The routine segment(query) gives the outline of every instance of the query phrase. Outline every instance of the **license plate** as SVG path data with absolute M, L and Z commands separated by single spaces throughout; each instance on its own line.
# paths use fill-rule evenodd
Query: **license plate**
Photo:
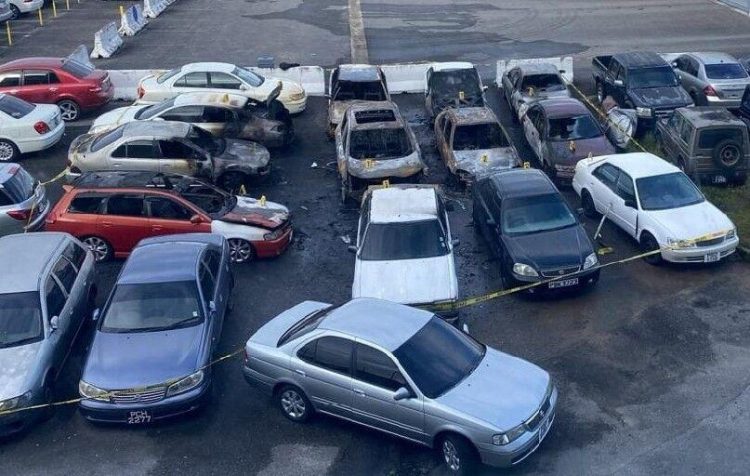
M 579 278 L 572 278 L 570 279 L 565 279 L 561 280 L 553 281 L 549 283 L 549 288 L 552 289 L 567 287 L 574 286 L 579 283 Z
M 727 180 L 725 176 L 721 175 L 717 175 L 713 177 L 713 183 L 718 184 L 722 184 L 727 182 Z
M 130 411 L 127 423 L 130 424 L 143 424 L 151 422 L 151 416 L 148 411 Z
M 541 443 L 547 432 L 551 423 L 551 418 L 547 418 L 547 420 L 543 421 L 540 426 L 540 428 L 538 434 L 538 439 L 539 443 Z
M 705 255 L 704 258 L 704 262 L 708 263 L 709 262 L 715 262 L 720 260 L 720 255 L 719 251 L 714 253 L 710 253 Z

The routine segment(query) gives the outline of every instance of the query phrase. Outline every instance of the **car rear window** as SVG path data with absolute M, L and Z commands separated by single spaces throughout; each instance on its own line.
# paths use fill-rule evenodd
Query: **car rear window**
M 67 59 L 62 63 L 61 69 L 80 79 L 82 79 L 90 75 L 95 70 L 93 66 L 89 65 L 71 59 Z
M 36 108 L 36 105 L 10 95 L 4 95 L 0 97 L 0 111 L 16 119 L 23 118 Z
M 170 78 L 174 76 L 181 71 L 181 68 L 176 68 L 178 69 L 173 69 L 159 75 L 156 79 L 157 83 L 161 84 L 162 83 Z
M 739 63 L 722 63 L 720 64 L 709 64 L 705 65 L 706 75 L 708 79 L 717 79 L 721 80 L 726 79 L 743 79 L 748 77 L 748 75 L 744 68 Z
M 22 168 L 18 167 L 6 182 L 1 185 L 7 195 L 16 203 L 18 203 L 28 199 L 33 195 L 36 183 L 35 179 Z
M 509 147 L 509 141 L 505 134 L 499 125 L 495 123 L 488 123 L 486 124 L 478 124 L 458 126 L 454 131 L 453 146 L 453 150 L 480 150 L 498 148 Z
M 725 140 L 730 140 L 735 141 L 742 146 L 744 143 L 742 131 L 742 128 L 738 127 L 732 127 L 730 128 L 721 128 L 704 130 L 700 132 L 698 143 L 698 147 L 702 149 L 713 149 L 716 145 Z
M 525 90 L 531 88 L 542 91 L 553 91 L 562 90 L 566 88 L 557 74 L 536 74 L 535 75 L 525 76 L 520 89 Z

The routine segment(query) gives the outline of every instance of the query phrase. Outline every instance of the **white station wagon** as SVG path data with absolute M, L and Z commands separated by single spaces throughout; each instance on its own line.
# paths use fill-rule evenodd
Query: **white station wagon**
M 676 167 L 658 157 L 648 153 L 630 153 L 596 157 L 578 162 L 572 184 L 581 201 L 585 214 L 592 217 L 602 213 L 637 241 L 645 252 L 661 248 L 663 252 L 645 258 L 650 264 L 658 264 L 663 260 L 673 262 L 698 263 L 719 261 L 736 251 L 739 241 L 735 225 L 727 216 L 707 200 L 691 180 Z

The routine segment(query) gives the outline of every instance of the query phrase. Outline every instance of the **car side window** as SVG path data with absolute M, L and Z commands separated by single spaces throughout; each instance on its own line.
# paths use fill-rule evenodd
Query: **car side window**
M 87 250 L 81 246 L 76 243 L 71 241 L 66 247 L 63 252 L 63 254 L 73 265 L 77 270 L 80 270 L 86 258 Z
M 621 171 L 620 172 L 617 179 L 616 188 L 616 192 L 619 197 L 626 201 L 635 201 L 635 191 L 633 181 L 631 177 L 627 174 Z
M 690 75 L 696 77 L 698 76 L 698 72 L 699 66 L 697 62 L 692 58 L 686 58 L 686 62 L 685 65 L 686 67 L 685 72 Z
M 198 105 L 190 105 L 188 106 L 184 106 L 173 108 L 160 116 L 163 120 L 193 123 L 199 122 L 203 113 L 203 107 Z
M 23 82 L 24 86 L 45 85 L 50 84 L 49 71 L 43 71 L 25 70 L 23 73 Z
M 52 271 L 58 279 L 64 288 L 65 292 L 69 294 L 76 279 L 77 275 L 77 270 L 67 258 L 62 255 L 55 264 Z
M 60 316 L 61 313 L 65 305 L 66 298 L 64 293 L 55 279 L 51 276 L 49 276 L 45 284 L 45 299 L 47 310 L 47 318 L 50 319 L 54 316 Z
M 73 198 L 68 208 L 68 213 L 89 214 L 100 214 L 102 211 L 105 196 L 97 194 L 79 194 Z
M 693 128 L 692 124 L 688 121 L 683 121 L 682 125 L 680 129 L 680 138 L 684 143 L 689 145 L 691 142 Z
M 535 127 L 539 133 L 540 137 L 544 137 L 545 135 L 546 123 L 546 119 L 544 114 L 542 110 L 539 108 L 534 122 Z
M 205 261 L 206 265 L 214 278 L 218 277 L 219 273 L 221 258 L 221 254 L 217 250 L 209 249 L 205 255 Z
M 159 157 L 153 141 L 149 140 L 135 140 L 120 146 L 112 152 L 112 158 L 129 158 L 150 159 L 154 159 Z
M 228 74 L 219 72 L 210 72 L 210 78 L 211 88 L 235 90 L 239 90 L 242 84 L 240 80 Z
M 608 69 L 611 75 L 614 76 L 620 66 L 619 62 L 612 58 L 610 61 Z
M 209 301 L 213 300 L 214 296 L 214 291 L 215 281 L 214 277 L 210 272 L 206 264 L 202 262 L 199 269 L 199 281 L 201 288 L 202 293 L 205 300 Z
M 384 353 L 369 346 L 358 343 L 356 344 L 355 371 L 355 379 L 389 390 L 395 391 L 402 387 L 407 387 L 406 381 L 392 359 Z
M 174 140 L 160 140 L 159 145 L 161 152 L 161 157 L 168 159 L 190 159 L 195 157 L 196 153 L 192 148 L 180 141 Z
M 155 218 L 173 220 L 189 220 L 193 214 L 193 212 L 181 204 L 168 198 L 159 196 L 148 196 L 146 200 L 148 207 L 150 217 Z
M 180 78 L 175 81 L 174 86 L 178 87 L 197 88 L 208 88 L 208 74 L 205 72 L 192 72 L 186 74 L 181 78 Z
M 619 169 L 610 164 L 603 164 L 596 169 L 593 173 L 594 178 L 595 177 L 605 185 L 612 190 L 616 190 L 616 185 L 619 173 Z
M 345 114 L 342 119 L 341 124 L 341 128 L 343 134 L 346 130 L 346 128 L 348 120 L 348 116 L 349 115 Z
M 347 339 L 337 337 L 327 336 L 318 339 L 304 346 L 297 354 L 299 358 L 313 365 L 346 375 L 350 375 L 351 371 L 351 360 L 353 348 L 353 342 Z
M 358 228 L 358 240 L 357 245 L 359 246 L 363 243 L 364 235 L 370 220 L 370 214 L 372 194 L 367 194 L 367 195 L 362 204 L 359 227 Z
M 214 106 L 205 106 L 203 109 L 203 113 L 201 118 L 201 122 L 208 123 L 222 123 L 231 122 L 233 118 L 232 112 L 226 108 Z
M 134 195 L 122 194 L 120 195 L 113 195 L 108 198 L 106 206 L 106 214 L 109 215 L 123 216 L 140 217 L 144 216 L 144 203 L 143 196 L 139 195 Z
M 618 65 L 614 77 L 615 80 L 620 80 L 624 82 L 625 80 L 625 69 L 620 65 Z
M 20 86 L 21 82 L 21 71 L 13 71 L 9 72 L 0 75 L 0 87 L 15 87 Z

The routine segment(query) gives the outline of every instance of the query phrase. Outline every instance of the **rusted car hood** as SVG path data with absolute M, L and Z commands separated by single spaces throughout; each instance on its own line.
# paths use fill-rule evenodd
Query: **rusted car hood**
M 265 201 L 264 205 L 258 200 L 250 197 L 238 196 L 237 203 L 233 209 L 219 219 L 222 221 L 234 223 L 255 225 L 270 229 L 274 229 L 286 223 L 289 218 L 289 210 L 284 206 L 275 202 Z
M 547 142 L 551 155 L 551 160 L 556 163 L 562 164 L 567 163 L 572 165 L 590 155 L 595 156 L 607 155 L 616 153 L 614 148 L 605 136 L 601 136 L 593 138 L 573 141 L 575 145 L 575 150 L 571 152 L 570 141 L 565 141 L 555 142 L 551 141 Z
M 632 89 L 628 92 L 639 102 L 648 107 L 680 107 L 693 104 L 692 100 L 685 90 L 679 86 L 674 87 L 660 87 L 654 88 Z
M 0 401 L 20 396 L 29 390 L 30 383 L 29 378 L 37 363 L 37 357 L 42 345 L 42 341 L 16 347 L 4 348 L 0 348 Z
M 409 177 L 423 171 L 426 173 L 427 168 L 421 158 L 421 152 L 417 148 L 414 152 L 404 157 L 388 159 L 372 160 L 369 162 L 348 157 L 346 166 L 349 174 L 355 177 L 368 180 L 392 177 L 404 178 Z
M 518 165 L 519 161 L 515 150 L 511 147 L 500 148 L 481 150 L 473 150 L 453 151 L 456 170 L 462 170 L 467 172 L 477 179 L 495 172 L 512 168 Z

